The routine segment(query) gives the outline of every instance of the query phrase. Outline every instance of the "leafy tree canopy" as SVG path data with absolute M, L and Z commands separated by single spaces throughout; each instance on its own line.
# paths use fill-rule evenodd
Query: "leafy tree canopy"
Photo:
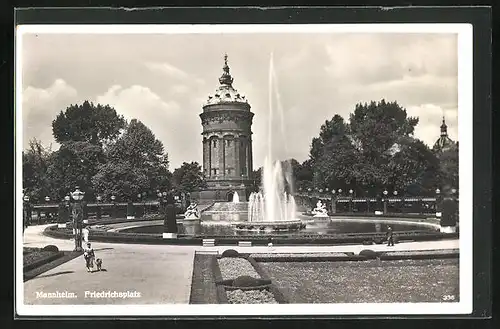
M 51 194 L 50 182 L 47 176 L 47 171 L 50 165 L 51 149 L 44 147 L 40 141 L 35 138 L 29 141 L 29 148 L 22 153 L 23 169 L 23 188 L 25 189 L 25 193 L 34 201 L 41 201 L 46 196 L 50 196 Z
M 189 163 L 185 162 L 180 167 L 175 169 L 173 173 L 173 178 L 174 188 L 180 191 L 191 192 L 196 191 L 200 188 L 205 187 L 206 185 L 203 175 L 201 165 L 197 162 L 193 162 Z
M 75 187 L 79 186 L 81 190 L 86 192 L 86 197 L 89 198 L 93 196 L 93 190 L 91 178 L 97 171 L 100 164 L 105 163 L 105 157 L 101 147 L 84 141 L 76 141 L 63 143 L 59 149 L 51 155 L 50 165 L 47 171 L 47 176 L 51 184 L 51 190 L 57 200 L 61 199 L 70 192 L 74 191 Z
M 87 142 L 96 145 L 104 145 L 116 139 L 124 127 L 126 122 L 123 116 L 117 114 L 116 110 L 108 105 L 103 105 L 99 104 L 95 105 L 90 102 L 86 101 L 79 105 L 71 105 L 64 111 L 60 112 L 52 123 L 53 135 L 56 141 L 62 144 L 69 141 L 78 141 Z

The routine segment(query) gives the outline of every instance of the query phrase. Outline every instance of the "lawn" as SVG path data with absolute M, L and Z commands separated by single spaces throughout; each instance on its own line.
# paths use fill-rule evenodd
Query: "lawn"
M 24 247 L 23 250 L 23 266 L 25 266 L 33 264 L 52 255 L 58 254 L 56 253 L 58 252 L 49 251 L 45 251 L 39 248 L 32 248 Z
M 217 304 L 217 293 L 211 264 L 212 260 L 211 255 L 195 254 L 191 291 L 190 298 L 190 304 Z
M 443 302 L 446 297 L 450 301 L 458 301 L 459 293 L 459 259 L 435 259 L 433 260 L 413 260 L 383 261 L 379 264 L 376 260 L 367 261 L 307 262 L 265 262 L 259 263 L 269 274 L 273 281 L 292 303 L 384 303 L 423 302 Z

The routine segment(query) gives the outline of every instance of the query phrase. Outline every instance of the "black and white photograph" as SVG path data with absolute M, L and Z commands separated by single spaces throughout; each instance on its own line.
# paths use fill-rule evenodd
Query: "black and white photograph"
M 468 24 L 303 24 L 81 25 L 30 25 L 16 27 L 16 308 L 19 315 L 277 315 L 467 314 L 472 312 L 472 207 L 472 114 L 472 26 Z

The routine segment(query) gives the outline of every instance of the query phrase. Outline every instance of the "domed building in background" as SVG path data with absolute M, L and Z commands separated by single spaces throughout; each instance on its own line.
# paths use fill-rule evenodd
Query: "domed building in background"
M 457 149 L 458 143 L 458 142 L 453 141 L 448 135 L 446 121 L 445 123 L 445 119 L 443 116 L 442 124 L 440 128 L 441 132 L 440 136 L 435 143 L 433 147 L 433 151 L 438 155 L 446 151 L 453 150 Z
M 253 170 L 252 135 L 251 127 L 254 114 L 250 110 L 251 106 L 246 98 L 233 87 L 233 81 L 227 61 L 227 54 L 224 59 L 223 73 L 219 79 L 220 84 L 213 95 L 209 96 L 203 107 L 203 111 L 200 116 L 203 129 L 202 133 L 203 139 L 203 171 L 207 186 L 204 191 L 200 191 L 200 199 L 209 200 L 232 201 L 235 191 L 240 201 L 246 201 L 247 187 L 251 186 L 251 177 Z

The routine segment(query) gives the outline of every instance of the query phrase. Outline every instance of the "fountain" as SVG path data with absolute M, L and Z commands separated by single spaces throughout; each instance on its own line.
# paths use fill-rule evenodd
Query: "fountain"
M 197 204 L 193 202 L 193 203 L 188 206 L 185 213 L 184 214 L 184 219 L 185 221 L 192 220 L 196 220 L 200 219 L 200 216 L 197 208 Z
M 234 192 L 232 200 L 233 203 L 238 203 L 240 202 L 238 193 L 236 192 Z
M 284 230 L 297 230 L 305 228 L 305 224 L 300 220 L 296 218 L 296 204 L 292 192 L 293 184 L 291 167 L 283 168 L 280 161 L 272 161 L 272 119 L 273 113 L 272 98 L 273 84 L 275 76 L 272 53 L 271 55 L 269 77 L 269 107 L 268 146 L 268 156 L 266 156 L 263 167 L 262 185 L 259 192 L 252 192 L 249 197 L 248 206 L 248 221 L 235 223 L 233 225 L 238 230 L 257 230 L 261 231 Z M 281 112 L 282 123 L 280 127 L 284 136 L 284 117 L 282 107 L 278 106 Z M 279 102 L 279 93 L 276 92 L 277 97 Z
M 322 200 L 318 200 L 318 201 L 315 208 L 312 211 L 313 217 L 322 218 L 329 218 L 326 207 L 321 201 Z

